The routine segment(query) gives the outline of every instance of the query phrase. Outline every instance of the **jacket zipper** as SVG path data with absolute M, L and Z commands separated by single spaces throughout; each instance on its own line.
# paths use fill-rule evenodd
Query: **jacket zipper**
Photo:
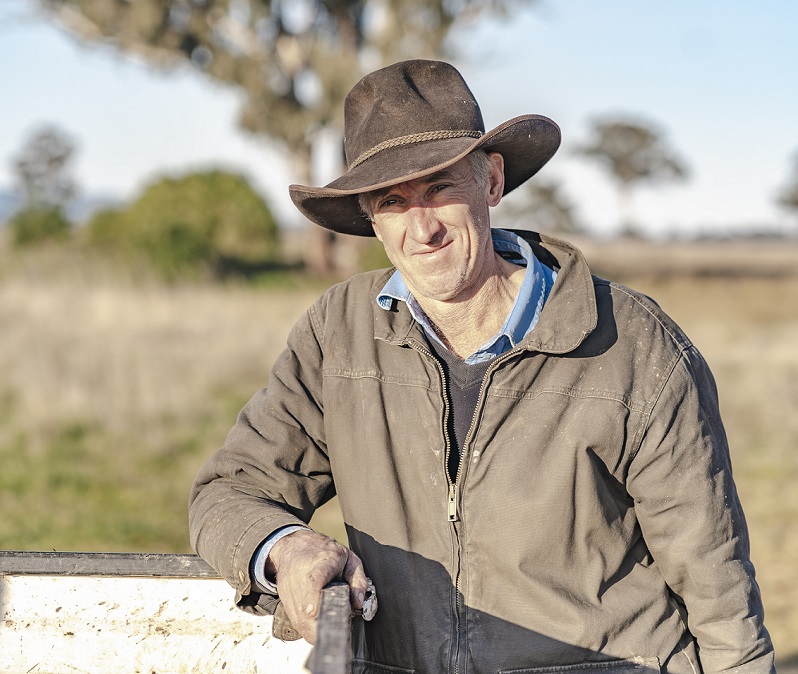
M 435 364 L 438 370 L 441 384 L 444 403 L 444 416 L 443 431 L 445 442 L 444 470 L 449 487 L 447 513 L 447 518 L 449 522 L 458 522 L 457 501 L 458 490 L 456 482 L 460 472 L 460 466 L 459 466 L 453 483 L 449 474 L 448 465 L 451 449 L 451 440 L 448 430 L 448 421 L 451 407 L 447 390 L 445 372 L 443 366 L 431 352 L 420 345 L 411 341 L 410 346 L 432 360 Z
M 455 598 L 454 611 L 455 615 L 454 652 L 454 674 L 458 674 L 459 670 L 460 650 L 460 624 L 462 609 L 460 577 L 460 550 L 459 533 L 457 529 L 458 515 L 457 503 L 458 495 L 457 479 L 460 471 L 459 464 L 454 483 L 449 474 L 448 466 L 451 449 L 451 440 L 448 430 L 448 422 L 451 406 L 447 390 L 445 370 L 439 361 L 431 352 L 420 345 L 411 341 L 410 346 L 429 358 L 437 367 L 440 379 L 444 404 L 443 432 L 445 441 L 445 453 L 443 467 L 448 484 L 447 519 L 451 524 L 456 542 L 454 551 L 455 555 Z
M 480 386 L 477 401 L 469 428 L 464 439 L 463 445 L 460 449 L 461 454 L 454 482 L 450 482 L 447 514 L 449 520 L 452 524 L 458 544 L 456 578 L 455 582 L 457 618 L 458 624 L 454 674 L 458 674 L 460 661 L 460 646 L 461 636 L 459 626 L 460 617 L 463 610 L 461 599 L 463 596 L 461 584 L 460 551 L 460 541 L 459 532 L 456 524 L 459 520 L 458 508 L 459 486 L 461 479 L 461 474 L 468 459 L 468 453 L 467 448 L 474 430 L 478 411 L 482 404 L 489 376 L 495 371 L 502 362 L 521 349 L 514 348 L 496 357 L 486 371 Z M 445 374 L 439 363 L 439 368 L 442 373 L 442 382 L 445 388 Z M 449 442 L 447 436 L 447 465 L 448 467 Z M 448 418 L 448 398 L 447 400 L 447 420 Z
M 457 507 L 457 502 L 458 488 L 456 483 L 450 483 L 449 488 L 447 515 L 449 522 L 458 522 Z
M 487 369 L 483 377 L 478 394 L 477 401 L 472 417 L 471 423 L 464 439 L 454 483 L 450 482 L 449 499 L 449 520 L 454 522 L 459 521 L 459 517 L 457 509 L 457 501 L 459 494 L 460 477 L 467 459 L 468 453 L 466 450 L 473 434 L 478 413 L 487 387 L 486 383 L 490 375 L 497 369 L 499 365 L 510 357 L 522 351 L 522 349 L 515 347 L 496 357 Z M 448 459 L 448 437 L 447 439 L 447 463 Z M 448 414 L 448 400 L 447 402 L 447 416 Z
M 410 346 L 431 359 L 435 364 L 439 372 L 444 402 L 444 420 L 443 429 L 445 444 L 444 471 L 448 482 L 447 519 L 452 525 L 454 536 L 457 542 L 456 549 L 455 588 L 455 632 L 454 674 L 459 673 L 461 636 L 460 621 L 463 610 L 461 582 L 460 539 L 457 523 L 460 521 L 458 507 L 460 478 L 468 454 L 466 450 L 473 432 L 477 416 L 486 388 L 486 384 L 489 375 L 495 371 L 500 363 L 521 350 L 517 348 L 512 349 L 497 357 L 487 369 L 482 381 L 478 395 L 477 402 L 468 431 L 465 437 L 454 481 L 450 477 L 448 468 L 449 458 L 451 451 L 451 441 L 448 431 L 448 421 L 451 407 L 447 390 L 445 370 L 436 357 L 428 350 L 416 343 L 410 341 Z

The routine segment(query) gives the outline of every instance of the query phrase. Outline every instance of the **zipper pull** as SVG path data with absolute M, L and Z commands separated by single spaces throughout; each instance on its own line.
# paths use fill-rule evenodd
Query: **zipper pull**
M 458 521 L 457 508 L 457 491 L 458 489 L 456 483 L 449 486 L 448 503 L 448 522 L 454 522 Z

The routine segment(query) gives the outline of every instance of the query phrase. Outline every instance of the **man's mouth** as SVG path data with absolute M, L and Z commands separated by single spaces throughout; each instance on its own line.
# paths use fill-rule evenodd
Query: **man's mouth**
M 448 247 L 452 242 L 450 241 L 445 241 L 440 245 L 433 247 L 425 247 L 415 252 L 414 255 L 421 255 L 423 256 L 432 255 L 441 251 Z

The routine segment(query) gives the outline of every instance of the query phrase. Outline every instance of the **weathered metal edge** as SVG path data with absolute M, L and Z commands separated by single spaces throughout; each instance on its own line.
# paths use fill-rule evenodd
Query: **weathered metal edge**
M 186 554 L 136 553 L 0 551 L 0 575 L 102 576 L 159 577 L 184 578 L 219 578 L 218 573 L 197 555 Z
M 306 668 L 313 674 L 347 674 L 352 672 L 351 627 L 351 609 L 348 584 L 334 581 L 322 590 L 317 621 L 316 643 L 306 663 Z

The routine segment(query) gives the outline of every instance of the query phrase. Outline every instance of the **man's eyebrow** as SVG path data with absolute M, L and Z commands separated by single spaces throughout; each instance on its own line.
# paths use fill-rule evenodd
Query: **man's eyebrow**
M 418 178 L 419 181 L 425 184 L 433 183 L 439 180 L 447 180 L 452 178 L 455 174 L 453 170 L 449 167 L 448 167 L 429 175 Z M 381 189 L 370 192 L 372 199 L 378 199 L 390 193 L 397 185 L 392 185 Z

